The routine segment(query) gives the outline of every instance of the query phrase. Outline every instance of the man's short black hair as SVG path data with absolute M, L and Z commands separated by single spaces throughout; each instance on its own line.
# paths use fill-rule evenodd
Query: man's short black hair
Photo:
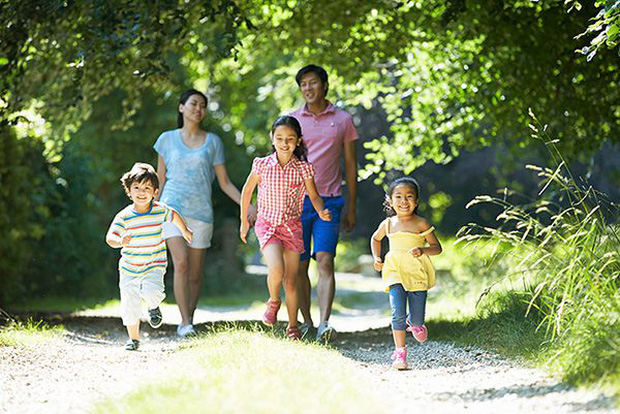
M 311 64 L 300 69 L 297 73 L 295 78 L 298 85 L 300 87 L 301 80 L 304 75 L 313 71 L 319 78 L 325 87 L 328 85 L 328 75 L 323 67 Z

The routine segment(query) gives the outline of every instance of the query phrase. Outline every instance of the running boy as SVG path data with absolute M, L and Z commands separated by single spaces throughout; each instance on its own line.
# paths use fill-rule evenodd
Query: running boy
M 149 323 L 154 329 L 162 325 L 162 317 L 159 306 L 165 297 L 163 280 L 167 263 L 166 249 L 162 228 L 163 222 L 172 222 L 182 231 L 183 237 L 190 243 L 192 239 L 192 234 L 179 214 L 174 210 L 154 200 L 159 190 L 159 182 L 157 174 L 151 165 L 143 163 L 136 163 L 129 172 L 120 177 L 126 193 L 133 203 L 122 210 L 116 215 L 106 235 L 106 243 L 114 248 L 121 248 L 121 257 L 119 261 L 121 309 L 122 320 L 127 329 L 129 339 L 125 346 L 126 350 L 138 350 L 140 342 L 139 328 L 141 311 L 141 298 L 147 303 L 149 311 Z

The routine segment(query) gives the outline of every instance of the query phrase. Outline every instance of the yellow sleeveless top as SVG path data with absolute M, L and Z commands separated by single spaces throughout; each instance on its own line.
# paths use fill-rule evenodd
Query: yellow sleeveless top
M 384 284 L 385 292 L 389 291 L 389 287 L 394 284 L 401 283 L 406 291 L 424 291 L 432 288 L 435 284 L 435 272 L 430 259 L 426 254 L 416 258 L 408 251 L 415 247 L 424 247 L 426 243 L 425 236 L 435 230 L 432 226 L 427 230 L 421 233 L 403 232 L 401 231 L 390 233 L 390 226 L 391 220 L 388 219 L 386 225 L 386 234 L 389 240 L 389 250 L 385 257 L 384 264 L 382 271 L 382 280 Z

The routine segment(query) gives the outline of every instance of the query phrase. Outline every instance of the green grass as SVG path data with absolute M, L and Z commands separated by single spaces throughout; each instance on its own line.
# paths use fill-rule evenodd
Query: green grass
M 153 384 L 146 384 L 125 396 L 104 401 L 95 408 L 94 413 L 215 413 L 219 414 L 236 413 L 270 414 L 277 413 L 374 413 L 378 414 L 387 412 L 381 395 L 373 392 L 372 378 L 362 373 L 352 363 L 337 352 L 314 344 L 290 341 L 265 333 L 231 329 L 214 332 L 193 341 L 182 351 L 172 355 L 179 374 Z
M 201 297 L 198 303 L 199 306 L 230 307 L 237 306 L 246 306 L 257 302 L 264 303 L 268 298 L 268 293 L 266 285 L 265 288 L 261 290 L 254 290 L 238 292 L 234 294 L 229 294 L 225 295 Z
M 492 282 L 502 284 L 515 278 L 522 286 L 514 286 L 508 293 L 497 291 L 496 300 L 508 302 L 499 307 L 505 310 L 526 302 L 533 320 L 544 333 L 545 346 L 540 353 L 543 361 L 570 383 L 608 387 L 620 396 L 620 237 L 620 207 L 591 187 L 585 179 L 575 177 L 568 167 L 570 161 L 565 160 L 542 124 L 531 113 L 533 136 L 542 139 L 550 154 L 550 166 L 526 166 L 538 175 L 541 189 L 536 197 L 530 198 L 505 188 L 500 196 L 480 195 L 470 202 L 468 207 L 480 204 L 491 205 L 500 209 L 495 226 L 481 226 L 471 222 L 459 232 L 460 240 L 473 247 L 500 246 L 489 255 L 491 268 L 504 270 L 504 274 L 497 272 Z M 488 316 L 503 314 L 491 305 Z M 492 333 L 493 324 L 485 330 Z
M 504 291 L 487 296 L 476 309 L 473 303 L 477 297 L 473 294 L 461 301 L 457 299 L 448 307 L 444 307 L 440 313 L 429 318 L 426 323 L 434 340 L 450 341 L 463 346 L 473 346 L 483 349 L 491 350 L 510 358 L 515 358 L 524 363 L 531 365 L 544 364 L 541 355 L 546 340 L 543 332 L 537 329 L 538 321 L 533 315 L 525 316 L 527 308 L 527 298 L 524 294 L 512 291 Z M 439 304 L 429 301 L 429 310 Z M 443 298 L 439 303 L 447 301 Z
M 8 346 L 24 348 L 36 346 L 43 344 L 60 341 L 64 334 L 64 328 L 60 325 L 51 327 L 41 321 L 35 322 L 30 319 L 25 322 L 12 322 L 7 325 L 0 328 L 0 346 Z

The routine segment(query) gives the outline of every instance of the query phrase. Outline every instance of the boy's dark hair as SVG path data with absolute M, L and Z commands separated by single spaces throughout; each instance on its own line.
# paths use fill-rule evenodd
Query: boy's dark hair
M 298 86 L 300 86 L 301 80 L 304 75 L 311 72 L 315 73 L 318 76 L 325 88 L 326 94 L 328 90 L 328 75 L 324 68 L 318 65 L 310 64 L 300 69 L 297 73 L 295 78 Z
M 301 140 L 299 144 L 292 153 L 300 160 L 303 161 L 307 161 L 307 149 L 304 142 L 302 138 L 302 131 L 301 126 L 299 122 L 295 117 L 285 115 L 277 118 L 272 126 L 271 133 L 272 137 L 278 126 L 286 126 L 294 130 L 297 135 Z M 271 154 L 276 151 L 275 146 L 272 144 Z
M 400 185 L 404 185 L 409 187 L 414 190 L 416 197 L 418 200 L 418 204 L 414 210 L 414 214 L 417 214 L 418 209 L 419 205 L 420 193 L 420 187 L 418 183 L 414 178 L 405 176 L 392 181 L 388 188 L 386 192 L 384 201 L 383 206 L 386 213 L 389 217 L 394 216 L 396 213 L 391 204 L 391 197 L 396 187 Z
M 133 165 L 132 169 L 124 174 L 123 175 L 120 180 L 124 188 L 127 195 L 130 196 L 131 185 L 136 182 L 140 183 L 148 180 L 155 190 L 159 188 L 159 180 L 156 171 L 150 164 L 138 162 Z
M 205 94 L 195 89 L 189 89 L 184 91 L 181 95 L 179 100 L 179 104 L 185 104 L 190 97 L 194 95 L 198 95 L 205 99 L 205 104 L 208 104 L 208 100 Z M 184 124 L 183 114 L 177 110 L 178 114 L 177 118 L 177 122 L 178 128 L 182 128 Z

